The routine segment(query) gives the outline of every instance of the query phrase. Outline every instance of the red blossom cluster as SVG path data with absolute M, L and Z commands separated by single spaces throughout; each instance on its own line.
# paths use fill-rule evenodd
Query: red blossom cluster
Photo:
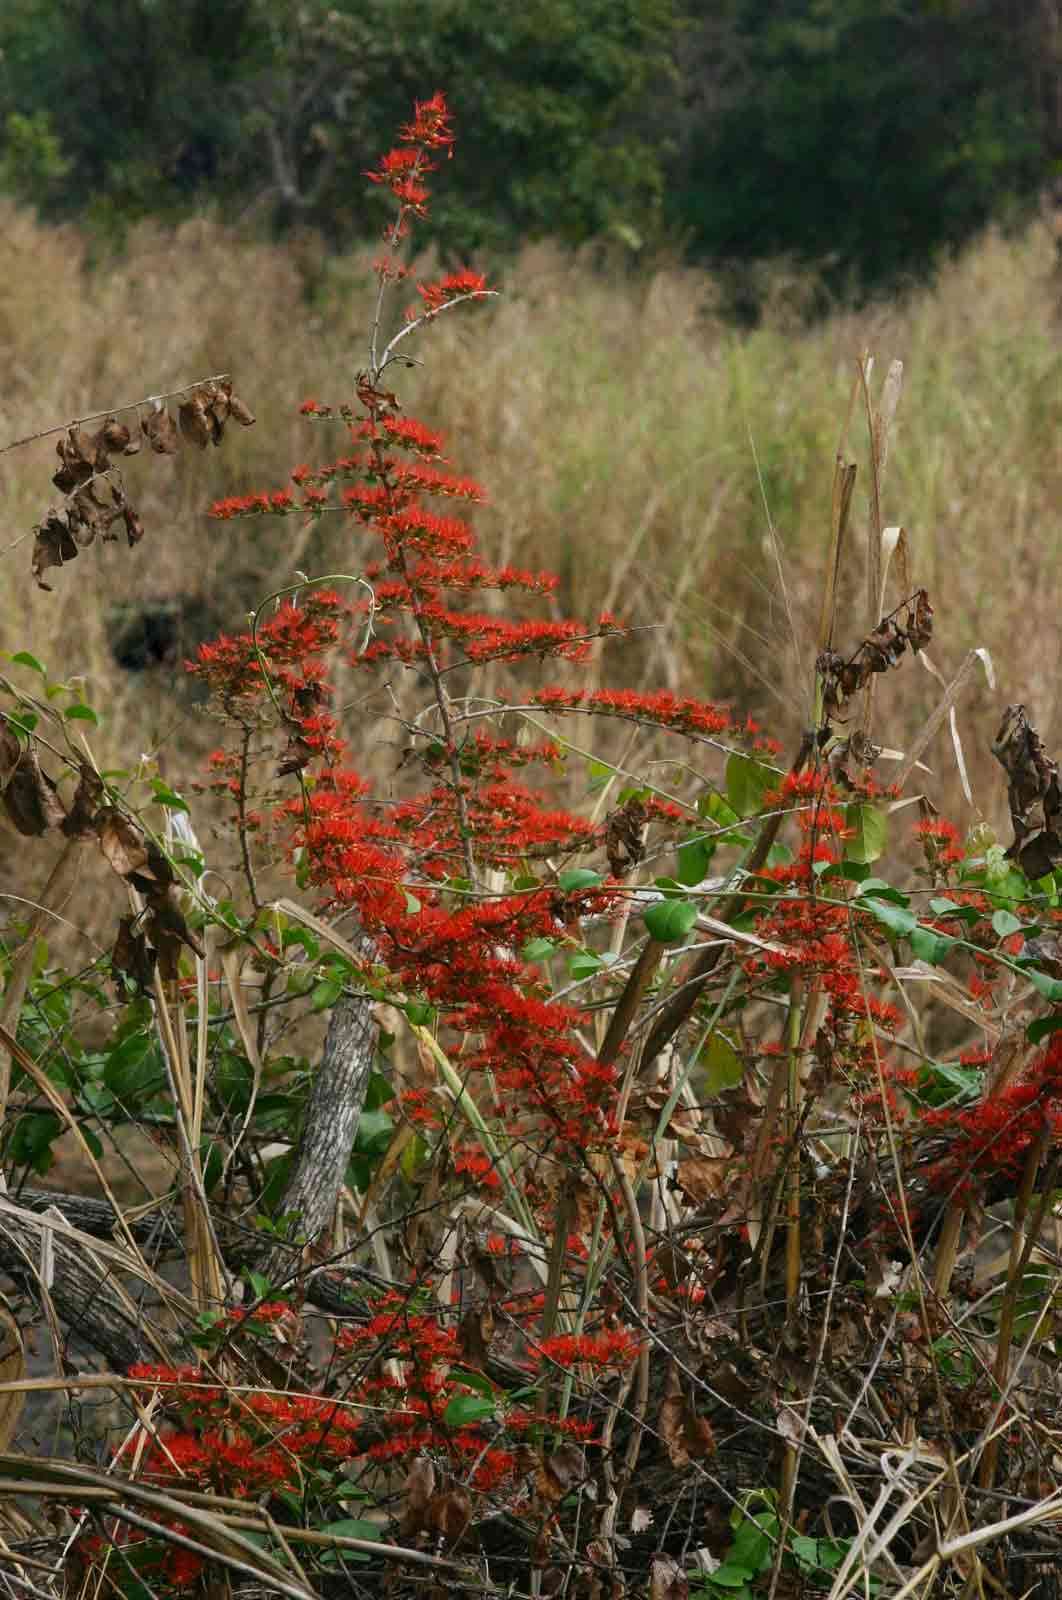
M 1062 1034 L 1056 1033 L 1019 1079 L 995 1091 L 989 1090 L 975 1105 L 959 1108 L 922 1109 L 919 1119 L 924 1127 L 948 1131 L 952 1135 L 946 1153 L 933 1163 L 929 1176 L 934 1188 L 952 1193 L 973 1189 L 987 1177 L 1005 1175 L 1016 1179 L 1030 1149 L 1046 1138 L 1048 1146 L 1062 1138 Z

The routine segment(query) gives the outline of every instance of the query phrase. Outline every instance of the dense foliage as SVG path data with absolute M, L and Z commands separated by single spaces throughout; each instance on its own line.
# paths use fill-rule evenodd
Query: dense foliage
M 445 80 L 463 117 L 484 132 L 460 198 L 442 200 L 429 230 L 451 250 L 508 250 L 532 237 L 618 238 L 634 249 L 676 242 L 699 260 L 738 262 L 783 252 L 824 267 L 832 287 L 864 290 L 924 271 L 940 248 L 957 246 L 988 219 L 1014 216 L 1048 179 L 1059 158 L 1057 29 L 1045 4 L 881 5 L 872 0 L 714 0 L 538 0 L 502 9 L 481 0 L 196 0 L 173 13 L 149 0 L 13 0 L 0 19 L 0 184 L 52 214 L 88 218 L 111 233 L 144 214 L 176 215 L 210 202 L 283 228 L 310 223 L 335 243 L 361 237 L 379 216 L 362 174 L 362 150 L 380 147 L 410 97 Z

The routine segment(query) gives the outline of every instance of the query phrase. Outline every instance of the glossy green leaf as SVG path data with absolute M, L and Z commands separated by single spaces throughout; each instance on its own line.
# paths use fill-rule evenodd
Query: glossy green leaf
M 10 658 L 13 664 L 18 664 L 26 666 L 44 678 L 47 678 L 47 671 L 43 664 L 29 652 L 24 650 L 13 654 Z
M 650 906 L 644 914 L 645 925 L 652 938 L 661 944 L 671 944 L 683 940 L 696 922 L 697 906 L 688 900 L 669 899 Z
M 494 1399 L 478 1395 L 459 1395 L 451 1398 L 444 1410 L 443 1419 L 448 1427 L 461 1427 L 482 1421 L 493 1416 L 495 1411 Z
M 583 868 L 573 868 L 561 872 L 558 876 L 558 887 L 564 892 L 569 893 L 596 887 L 601 884 L 602 878 L 600 873 L 591 869 Z
M 920 925 L 910 931 L 909 941 L 912 952 L 917 958 L 933 965 L 938 965 L 956 947 L 957 940 Z
M 879 922 L 891 932 L 900 936 L 908 936 L 918 925 L 917 917 L 909 908 L 875 897 L 860 897 L 860 904 Z

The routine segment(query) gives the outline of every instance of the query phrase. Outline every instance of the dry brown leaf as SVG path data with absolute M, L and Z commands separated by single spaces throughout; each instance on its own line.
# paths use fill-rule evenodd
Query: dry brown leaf
M 179 450 L 179 437 L 177 428 L 172 416 L 166 408 L 160 405 L 141 419 L 141 429 L 153 451 L 160 454 L 175 455 Z
M 563 1444 L 552 1452 L 541 1464 L 537 1475 L 536 1490 L 540 1498 L 549 1505 L 557 1505 L 585 1476 L 585 1462 L 582 1450 L 571 1444 Z
M 88 838 L 94 831 L 95 816 L 103 795 L 103 783 L 92 767 L 85 763 L 81 767 L 80 779 L 68 813 L 61 824 L 63 832 L 69 837 Z
M 19 765 L 23 748 L 15 734 L 5 722 L 0 722 L 0 791 L 4 790 Z
M 411 1538 L 423 1530 L 427 1508 L 436 1490 L 436 1470 L 429 1457 L 421 1456 L 415 1459 L 407 1473 L 404 1489 L 404 1502 L 400 1528 L 404 1537 Z
M 684 1195 L 695 1204 L 703 1205 L 717 1198 L 726 1191 L 734 1170 L 734 1156 L 717 1157 L 691 1156 L 678 1162 L 675 1171 L 675 1182 Z
M 652 1561 L 650 1572 L 650 1600 L 687 1600 L 689 1592 L 688 1580 L 682 1567 L 675 1558 L 665 1555 L 655 1555 Z
M 143 932 L 134 931 L 137 919 L 131 913 L 120 919 L 118 932 L 111 957 L 112 973 L 120 973 L 131 979 L 139 991 L 144 992 L 150 989 L 154 977 L 156 957 Z
M 55 783 L 41 770 L 34 748 L 30 745 L 21 751 L 18 764 L 8 781 L 3 793 L 3 804 L 5 811 L 19 833 L 27 837 L 38 836 L 53 827 L 61 827 L 66 814 L 58 795 Z
M 472 1307 L 460 1320 L 457 1331 L 458 1349 L 464 1359 L 478 1366 L 483 1366 L 488 1359 L 489 1349 L 494 1333 L 494 1315 L 490 1305 L 485 1302 L 481 1305 Z
M 667 1375 L 664 1398 L 661 1405 L 657 1428 L 673 1467 L 684 1468 L 692 1460 L 702 1459 L 715 1451 L 714 1435 L 708 1421 L 697 1414 L 682 1392 L 677 1366 L 672 1362 Z
M 461 1540 L 471 1521 L 472 1505 L 470 1494 L 462 1487 L 456 1486 L 451 1489 L 433 1494 L 425 1509 L 425 1524 L 427 1529 L 435 1534 L 448 1547 L 452 1548 Z
M 316 753 L 310 744 L 299 733 L 293 733 L 280 757 L 276 771 L 277 776 L 291 775 L 301 772 L 313 758 Z
M 256 419 L 254 415 L 242 400 L 242 399 L 230 391 L 228 403 L 230 413 L 240 425 L 245 427 L 253 425 Z
M 129 448 L 133 440 L 130 430 L 125 424 L 119 422 L 116 417 L 112 416 L 106 419 L 100 431 L 99 437 L 106 450 L 111 454 L 130 453 Z
M 96 829 L 102 853 L 112 868 L 120 877 L 128 879 L 148 868 L 148 851 L 146 841 L 129 819 L 114 807 L 106 807 L 98 814 L 96 820 Z
M 214 436 L 215 426 L 213 420 L 208 416 L 207 399 L 202 390 L 195 392 L 179 405 L 178 418 L 181 434 L 189 441 L 201 449 L 206 449 L 211 443 L 216 442 Z
M 36 528 L 31 567 L 32 574 L 41 588 L 50 592 L 52 586 L 44 582 L 41 575 L 52 566 L 61 566 L 78 555 L 78 546 L 70 531 L 66 517 L 53 508 L 48 513 L 43 523 Z

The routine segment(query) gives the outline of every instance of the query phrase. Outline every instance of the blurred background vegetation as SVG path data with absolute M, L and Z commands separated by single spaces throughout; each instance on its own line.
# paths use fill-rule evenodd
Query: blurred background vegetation
M 918 275 L 990 221 L 1013 225 L 1062 169 L 1062 20 L 1057 0 L 520 0 L 184 0 L 6 0 L 0 15 L 0 188 L 52 218 L 78 218 L 111 239 L 145 216 L 175 219 L 206 209 L 279 233 L 309 225 L 341 249 L 377 225 L 381 202 L 362 174 L 414 100 L 444 86 L 463 130 L 461 180 L 439 197 L 432 226 L 454 254 L 507 252 L 544 236 L 575 244 L 612 236 L 636 254 L 662 247 L 733 273 L 733 310 L 748 317 L 759 309 L 742 264 L 780 255 L 817 266 L 829 291 L 865 295 Z
M 304 529 L 278 519 L 219 526 L 203 515 L 214 496 L 282 486 L 289 467 L 337 449 L 295 413 L 306 394 L 337 401 L 364 360 L 382 197 L 363 176 L 418 99 L 444 87 L 458 122 L 456 161 L 438 176 L 421 267 L 470 257 L 505 288 L 503 300 L 433 326 L 419 370 L 402 373 L 405 405 L 448 432 L 456 467 L 485 481 L 493 504 L 478 514 L 490 558 L 560 572 L 559 615 L 615 610 L 645 630 L 604 653 L 602 681 L 716 696 L 757 714 L 788 742 L 803 722 L 794 648 L 807 683 L 818 611 L 833 461 L 861 351 L 904 360 L 906 371 L 884 517 L 907 528 L 913 582 L 928 584 L 938 609 L 939 667 L 950 678 L 972 646 L 991 649 L 1000 685 L 971 681 L 963 696 L 975 802 L 1003 822 L 1004 792 L 988 748 L 1003 703 L 1025 699 L 1052 749 L 1057 742 L 1062 463 L 1058 194 L 1062 173 L 1062 0 L 401 0 L 2 0 L 0 29 L 0 443 L 228 369 L 260 421 L 217 452 L 131 462 L 127 477 L 148 531 L 136 551 L 97 545 L 41 594 L 29 576 L 32 530 L 53 499 L 54 439 L 0 454 L 10 604 L 0 616 L 0 645 L 83 677 L 90 700 L 105 711 L 103 764 L 160 749 L 175 783 L 192 779 L 213 733 L 180 685 L 183 658 L 301 570 L 358 570 L 358 533 L 336 517 Z M 900 749 L 940 694 L 929 674 L 905 677 L 903 700 L 880 696 L 881 739 Z M 855 641 L 864 628 L 865 470 L 862 461 L 843 630 Z M 935 799 L 968 821 L 945 728 L 929 753 Z M 768 510 L 784 551 L 786 599 L 766 532 Z M 385 733 L 358 764 L 390 772 Z

